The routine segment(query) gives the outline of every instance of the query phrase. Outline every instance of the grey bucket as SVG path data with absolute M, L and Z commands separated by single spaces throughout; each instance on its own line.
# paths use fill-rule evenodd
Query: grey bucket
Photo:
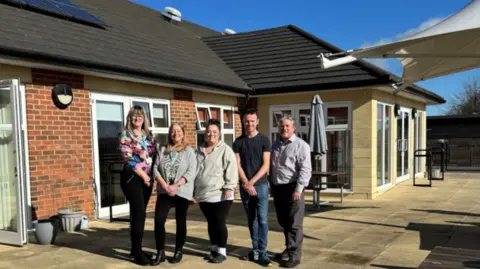
M 62 210 L 58 210 L 58 212 L 60 219 L 61 223 L 62 231 L 69 233 L 80 230 L 81 224 L 81 222 L 84 212 L 80 210 L 60 209 Z
M 35 230 L 35 235 L 37 242 L 38 243 L 42 245 L 54 244 L 58 229 L 58 221 L 55 219 L 43 219 L 41 220 L 33 221 L 33 226 Z

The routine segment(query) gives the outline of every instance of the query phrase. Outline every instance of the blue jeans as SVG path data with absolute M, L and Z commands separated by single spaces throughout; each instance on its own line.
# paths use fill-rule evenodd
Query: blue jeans
M 266 252 L 268 241 L 268 208 L 269 204 L 268 183 L 262 183 L 254 186 L 258 196 L 251 196 L 242 188 L 240 188 L 240 193 L 243 205 L 247 216 L 250 234 L 251 236 L 253 251 L 256 258 L 266 254 Z

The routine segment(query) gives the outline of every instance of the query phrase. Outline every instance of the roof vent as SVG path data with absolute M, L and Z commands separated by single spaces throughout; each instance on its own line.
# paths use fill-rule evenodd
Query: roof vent
M 232 35 L 237 33 L 233 30 L 228 28 L 227 28 L 223 31 L 223 34 L 228 35 Z
M 172 21 L 176 22 L 180 22 L 181 20 L 181 12 L 178 10 L 172 7 L 165 7 L 163 13 L 162 11 L 162 15 L 166 18 L 167 21 L 172 22 Z

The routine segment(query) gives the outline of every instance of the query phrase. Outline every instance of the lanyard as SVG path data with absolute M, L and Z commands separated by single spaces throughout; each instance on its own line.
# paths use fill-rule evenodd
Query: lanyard
M 177 158 L 178 154 L 177 152 L 174 156 L 173 151 L 172 149 L 169 153 L 169 157 L 171 158 L 169 160 L 171 167 L 175 162 Z

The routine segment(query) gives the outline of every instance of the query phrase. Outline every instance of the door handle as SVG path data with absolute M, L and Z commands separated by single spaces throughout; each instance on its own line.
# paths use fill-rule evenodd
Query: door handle
M 397 151 L 401 152 L 402 150 L 402 144 L 403 140 L 402 139 L 398 139 L 397 142 Z
M 403 149 L 404 152 L 408 151 L 408 140 L 406 139 L 403 140 L 404 144 L 404 151 Z

